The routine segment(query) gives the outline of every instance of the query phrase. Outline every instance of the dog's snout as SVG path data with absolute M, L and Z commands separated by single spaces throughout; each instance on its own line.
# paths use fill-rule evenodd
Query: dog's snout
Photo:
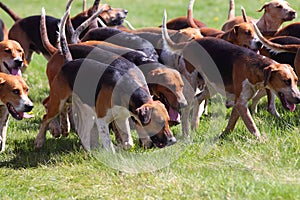
M 289 12 L 289 15 L 294 18 L 298 15 L 297 14 L 296 11 L 293 10 Z
M 188 105 L 187 101 L 183 101 L 185 102 L 180 102 L 179 105 L 180 110 L 182 108 L 188 107 L 186 106 Z
M 256 41 L 257 48 L 260 49 L 262 48 L 263 44 L 262 45 L 261 41 L 257 40 L 259 41 Z
M 128 14 L 128 10 L 123 10 L 124 14 L 127 15 Z
M 169 146 L 175 144 L 177 141 L 175 137 L 172 137 L 168 139 L 167 146 Z
M 30 104 L 25 104 L 24 106 L 25 108 L 24 112 L 30 112 L 33 108 L 34 107 L 32 103 L 28 103 Z
M 19 59 L 15 59 L 14 62 L 16 67 L 21 67 L 23 64 L 23 60 Z

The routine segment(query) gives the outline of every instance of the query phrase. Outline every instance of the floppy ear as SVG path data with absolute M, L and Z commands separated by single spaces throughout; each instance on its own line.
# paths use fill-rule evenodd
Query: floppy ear
M 268 66 L 270 67 L 265 68 L 264 71 L 264 86 L 268 86 L 267 85 L 271 76 L 271 72 L 273 71 L 272 67 Z
M 145 125 L 149 123 L 151 118 L 152 110 L 153 112 L 153 107 L 149 105 L 144 105 L 140 107 L 141 108 L 136 109 L 137 114 L 140 121 L 142 125 Z
M 22 58 L 24 67 L 28 67 L 28 63 L 26 59 L 25 58 L 25 53 L 23 51 L 22 56 Z
M 0 77 L 0 86 L 6 82 L 6 80 Z
M 233 28 L 233 32 L 236 36 L 237 35 L 239 27 L 239 25 L 235 25 Z
M 269 3 L 265 3 L 262 7 L 261 9 L 257 10 L 257 12 L 261 12 L 263 9 L 264 11 L 266 7 L 269 6 Z

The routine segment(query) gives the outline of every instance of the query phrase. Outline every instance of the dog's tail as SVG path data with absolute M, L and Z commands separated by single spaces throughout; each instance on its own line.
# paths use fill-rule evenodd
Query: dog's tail
M 59 30 L 60 42 L 61 52 L 64 57 L 65 63 L 71 61 L 72 59 L 73 61 L 72 56 L 68 47 L 67 39 L 66 38 L 65 27 L 68 16 L 69 18 L 70 13 L 71 5 L 70 5 L 64 14 L 61 20 L 61 22 Z M 71 1 L 73 0 L 68 0 Z
M 45 10 L 43 7 L 41 12 L 40 27 L 40 31 L 42 43 L 44 47 L 48 52 L 51 56 L 52 55 L 57 51 L 57 48 L 52 45 L 49 40 L 47 30 L 46 23 Z
M 299 44 L 282 45 L 280 44 L 274 43 L 270 41 L 263 36 L 255 23 L 253 23 L 254 29 L 257 35 L 261 42 L 264 46 L 272 51 L 277 52 L 275 53 L 286 52 L 297 53 L 298 49 L 300 46 Z
M 199 28 L 194 21 L 193 16 L 193 8 L 195 0 L 190 0 L 188 7 L 187 16 L 189 26 L 193 28 Z
M 182 50 L 183 46 L 187 43 L 179 43 L 177 44 L 172 41 L 168 33 L 166 23 L 167 25 L 167 14 L 165 9 L 164 11 L 164 15 L 161 28 L 162 28 L 162 48 L 167 51 L 173 52 L 179 54 L 183 53 L 182 52 Z
M 229 20 L 233 19 L 235 16 L 235 5 L 234 0 L 230 0 L 229 2 L 229 6 L 228 19 Z
M 78 43 L 80 34 L 88 27 L 89 27 L 90 24 L 102 13 L 107 5 L 105 4 L 104 3 L 98 11 L 97 11 L 90 17 L 86 20 L 79 26 L 76 29 L 73 33 L 71 37 L 71 43 Z M 99 17 L 98 20 L 101 20 Z
M 86 9 L 86 0 L 83 0 L 82 11 L 84 12 Z
M 245 22 L 249 23 L 246 12 L 243 6 L 241 6 L 242 17 L 243 17 L 244 22 Z
M 93 5 L 88 11 L 88 15 L 90 16 L 95 13 L 98 9 L 100 2 L 100 0 L 95 0 Z
M 12 18 L 15 22 L 23 18 L 21 18 L 21 17 L 17 15 L 14 11 L 9 8 L 4 4 L 1 2 L 0 3 L 0 7 Z

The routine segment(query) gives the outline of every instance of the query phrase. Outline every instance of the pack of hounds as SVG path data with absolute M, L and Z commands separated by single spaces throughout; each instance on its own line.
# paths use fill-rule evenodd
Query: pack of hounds
M 34 105 L 28 96 L 28 86 L 22 76 L 31 61 L 33 53 L 41 53 L 47 61 L 46 72 L 50 89 L 48 97 L 42 102 L 46 112 L 42 119 L 39 131 L 34 142 L 35 148 L 42 148 L 45 142 L 47 129 L 55 137 L 68 136 L 71 128 L 77 133 L 84 148 L 90 150 L 100 147 L 113 152 L 117 149 L 131 149 L 134 144 L 130 130 L 136 130 L 141 147 L 146 148 L 156 147 L 161 148 L 175 144 L 177 140 L 169 127 L 181 123 L 182 130 L 179 137 L 188 138 L 191 130 L 196 130 L 201 124 L 199 120 L 210 98 L 219 93 L 226 96 L 226 106 L 232 109 L 227 125 L 218 137 L 223 138 L 234 129 L 237 120 L 241 118 L 250 133 L 259 141 L 262 137 L 251 115 L 257 111 L 257 105 L 260 99 L 267 95 L 268 99 L 267 110 L 276 117 L 280 117 L 275 106 L 276 95 L 285 109 L 293 112 L 296 108 L 296 104 L 300 103 L 300 93 L 297 86 L 300 69 L 300 22 L 294 22 L 282 28 L 283 23 L 295 19 L 297 14 L 287 1 L 273 0 L 264 4 L 257 12 L 262 12 L 261 19 L 255 19 L 246 15 L 245 9 L 242 8 L 242 16 L 235 16 L 235 2 L 230 0 L 228 17 L 221 29 L 209 28 L 202 22 L 193 17 L 194 0 L 190 0 L 188 4 L 187 15 L 168 20 L 165 10 L 161 26 L 135 29 L 126 19 L 128 11 L 122 8 L 114 8 L 107 4 L 100 4 L 100 0 L 95 0 L 89 9 L 83 0 L 83 11 L 75 16 L 70 16 L 72 0 L 67 0 L 65 14 L 60 18 L 48 16 L 43 8 L 41 15 L 21 17 L 1 1 L 0 6 L 15 22 L 9 30 L 1 20 L 0 43 L 0 135 L 1 152 L 5 151 L 6 135 L 10 115 L 17 120 L 33 117 L 29 114 Z M 252 104 L 248 106 L 250 99 Z

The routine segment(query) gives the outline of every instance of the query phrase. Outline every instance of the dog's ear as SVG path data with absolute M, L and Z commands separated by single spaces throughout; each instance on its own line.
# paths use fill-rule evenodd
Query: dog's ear
M 26 59 L 25 58 L 25 53 L 23 53 L 22 58 L 24 67 L 28 67 L 28 63 Z
M 240 27 L 239 25 L 235 25 L 233 28 L 233 32 L 236 36 L 238 33 L 238 31 Z
M 149 123 L 151 118 L 151 115 L 153 110 L 153 106 L 152 106 L 148 104 L 144 105 L 143 104 L 140 108 L 136 109 L 137 114 L 140 121 L 142 125 L 145 125 Z
M 6 81 L 6 80 L 0 77 L 0 86 L 4 84 Z
M 268 86 L 267 85 L 271 77 L 271 73 L 274 71 L 275 71 L 273 67 L 271 66 L 269 66 L 265 68 L 264 69 L 263 73 L 264 71 L 264 86 Z
M 269 6 L 269 3 L 265 3 L 262 7 L 261 9 L 257 10 L 257 12 L 261 12 L 261 11 L 265 10 L 266 7 Z

